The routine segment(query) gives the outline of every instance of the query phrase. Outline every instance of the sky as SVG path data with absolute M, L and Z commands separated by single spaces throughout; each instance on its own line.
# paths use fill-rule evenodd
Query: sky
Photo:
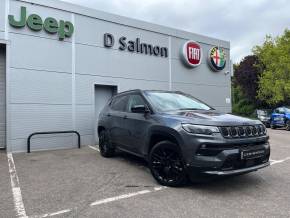
M 290 0 L 197 0 L 138 0 L 62 0 L 72 3 L 107 12 L 162 25 L 212 37 L 225 40 L 230 41 L 231 45 L 231 58 L 234 63 L 238 63 L 246 56 L 251 54 L 253 46 L 262 44 L 266 35 L 271 35 L 274 37 L 281 35 L 286 28 L 290 29 Z

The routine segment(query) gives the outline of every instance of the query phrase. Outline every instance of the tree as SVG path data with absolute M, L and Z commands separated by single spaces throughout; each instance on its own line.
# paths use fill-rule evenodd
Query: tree
M 257 103 L 256 98 L 257 94 L 259 75 L 260 77 L 259 71 L 259 67 L 257 66 L 259 62 L 258 57 L 255 55 L 249 55 L 244 58 L 239 64 L 239 65 L 235 66 L 234 81 L 234 86 L 239 87 L 240 87 L 242 93 L 243 93 L 244 97 L 248 99 L 248 101 L 256 105 Z
M 245 97 L 239 86 L 233 86 L 232 89 L 232 94 L 233 104 L 232 111 L 235 115 L 236 114 L 244 116 L 252 116 L 255 109 L 255 105 L 249 101 L 249 99 Z
M 265 41 L 262 46 L 255 46 L 253 50 L 254 54 L 258 57 L 259 61 L 258 66 L 261 71 L 260 78 L 258 84 L 258 93 L 257 97 L 261 100 L 265 101 L 269 104 L 274 106 L 283 104 L 290 105 L 290 30 L 286 29 L 283 35 L 275 38 L 267 36 Z

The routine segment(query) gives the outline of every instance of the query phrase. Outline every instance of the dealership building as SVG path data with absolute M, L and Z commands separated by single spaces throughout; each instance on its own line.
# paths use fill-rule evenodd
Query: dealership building
M 99 112 L 110 97 L 116 93 L 132 89 L 176 90 L 188 93 L 204 101 L 218 110 L 224 112 L 231 112 L 231 81 L 230 42 L 179 30 L 103 12 L 54 0 L 47 1 L 39 0 L 0 0 L 0 147 L 8 152 L 21 152 L 27 150 L 27 139 L 30 134 L 36 132 L 76 130 L 81 134 L 81 145 L 91 145 L 97 143 L 96 126 Z M 31 140 L 31 150 L 40 150 L 77 147 L 77 137 L 72 134 L 53 134 L 49 135 L 36 135 Z

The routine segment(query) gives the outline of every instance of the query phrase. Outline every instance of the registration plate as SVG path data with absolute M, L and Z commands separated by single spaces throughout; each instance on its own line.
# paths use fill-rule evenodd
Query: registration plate
M 265 151 L 264 149 L 261 149 L 257 150 L 242 150 L 241 153 L 241 157 L 242 161 L 243 159 L 245 160 L 259 158 L 264 156 L 265 155 Z

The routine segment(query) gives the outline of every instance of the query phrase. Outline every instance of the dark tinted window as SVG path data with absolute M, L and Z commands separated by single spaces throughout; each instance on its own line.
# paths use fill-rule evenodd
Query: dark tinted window
M 112 100 L 111 107 L 113 110 L 120 111 L 125 111 L 126 109 L 128 96 L 119 96 L 121 97 L 116 97 Z
M 131 108 L 137 105 L 146 105 L 146 104 L 143 99 L 140 95 L 130 95 L 128 103 L 127 111 L 131 112 Z

